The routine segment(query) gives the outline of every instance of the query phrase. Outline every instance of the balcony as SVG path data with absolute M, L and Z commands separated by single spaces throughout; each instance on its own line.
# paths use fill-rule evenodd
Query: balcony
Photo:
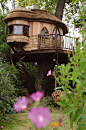
M 71 37 L 64 35 L 59 35 L 55 36 L 54 34 L 44 35 L 40 35 L 39 33 L 38 38 L 38 49 L 55 49 L 70 50 L 75 49 L 76 43 L 75 45 L 76 38 L 75 37 Z M 74 46 L 71 46 L 71 42 L 72 44 Z
M 12 44 L 9 45 L 12 45 L 14 46 L 16 51 L 19 52 L 25 51 L 29 53 L 32 52 L 30 53 L 35 53 L 33 52 L 34 50 L 37 54 L 40 50 L 40 53 L 51 52 L 55 52 L 57 49 L 60 53 L 61 52 L 65 53 L 65 51 L 72 51 L 72 49 L 74 50 L 76 45 L 75 43 L 76 39 L 75 37 L 71 37 L 64 35 L 57 35 L 51 34 L 47 35 L 43 35 L 37 34 L 39 35 L 29 36 L 30 37 L 19 35 L 18 36 L 16 35 L 8 36 L 7 38 L 7 42 Z M 13 45 L 13 44 L 16 44 L 12 42 L 15 41 L 17 46 Z M 21 44 L 24 42 L 26 44 Z M 14 53 L 12 50 L 11 53 Z M 72 42 L 72 47 L 71 45 Z

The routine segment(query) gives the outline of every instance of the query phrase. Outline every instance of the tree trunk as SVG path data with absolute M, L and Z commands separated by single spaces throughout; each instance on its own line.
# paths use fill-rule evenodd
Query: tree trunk
M 57 4 L 56 9 L 55 15 L 58 19 L 62 20 L 63 15 L 63 11 L 66 1 L 67 0 L 59 0 Z
M 50 80 L 50 76 L 48 77 L 47 78 L 47 74 L 50 69 L 53 71 L 55 63 L 54 61 L 53 63 L 53 59 L 56 58 L 56 52 L 53 56 L 52 54 L 52 58 L 51 56 L 49 60 L 49 57 L 48 59 L 43 61 L 39 63 L 38 62 L 39 67 L 38 72 L 36 78 L 35 85 L 35 89 L 40 91 L 44 91 L 47 90 L 47 87 L 49 88 L 50 84 L 49 85 L 51 78 Z M 49 82 L 48 83 L 48 81 L 49 81 Z M 46 85 L 47 85 L 47 86 L 46 86 Z
M 39 63 L 39 67 L 36 79 L 35 86 L 36 90 L 43 91 L 45 86 L 44 86 L 43 82 L 45 82 L 46 82 L 47 74 L 48 70 L 52 69 L 52 64 L 53 60 L 52 62 L 48 61 L 50 62 L 45 63 L 47 62 L 43 62 Z M 44 80 L 45 80 L 45 81 L 44 81 Z
M 18 65 L 17 63 L 16 65 L 16 62 L 13 56 L 12 59 L 13 63 L 19 72 L 21 74 L 27 85 L 26 86 L 28 87 L 25 87 L 29 90 L 27 91 L 31 93 L 33 92 L 37 91 L 36 90 L 33 83 L 31 78 L 26 69 L 25 65 L 21 62 L 20 61 L 21 67 L 21 69 Z M 16 58 L 17 56 L 19 60 L 19 56 L 15 54 L 16 56 Z

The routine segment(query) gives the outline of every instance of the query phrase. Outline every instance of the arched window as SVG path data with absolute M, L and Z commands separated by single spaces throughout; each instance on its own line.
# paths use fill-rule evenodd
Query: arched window
M 47 35 L 49 34 L 47 29 L 48 28 L 44 27 L 41 32 L 41 35 Z M 48 36 L 46 36 L 46 37 L 47 37 Z
M 58 28 L 56 26 L 53 31 L 53 35 L 54 33 L 53 38 L 55 38 L 55 35 L 57 39 L 60 40 L 60 33 Z

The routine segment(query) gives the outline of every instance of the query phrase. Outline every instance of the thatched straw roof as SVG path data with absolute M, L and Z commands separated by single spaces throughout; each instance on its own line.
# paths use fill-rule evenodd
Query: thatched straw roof
M 28 21 L 36 21 L 47 22 L 52 23 L 63 29 L 64 33 L 64 34 L 68 33 L 68 30 L 66 25 L 60 20 L 51 13 L 48 12 L 43 10 L 37 9 L 33 9 L 29 10 L 25 8 L 21 7 L 17 7 L 17 8 L 13 10 L 10 14 L 5 17 L 4 22 L 7 23 L 9 22 L 7 21 L 10 21 L 14 19 L 26 19 Z

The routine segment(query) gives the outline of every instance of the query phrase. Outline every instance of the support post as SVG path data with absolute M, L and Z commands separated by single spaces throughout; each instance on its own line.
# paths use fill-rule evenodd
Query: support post
M 38 49 L 40 49 L 40 34 L 38 34 Z

